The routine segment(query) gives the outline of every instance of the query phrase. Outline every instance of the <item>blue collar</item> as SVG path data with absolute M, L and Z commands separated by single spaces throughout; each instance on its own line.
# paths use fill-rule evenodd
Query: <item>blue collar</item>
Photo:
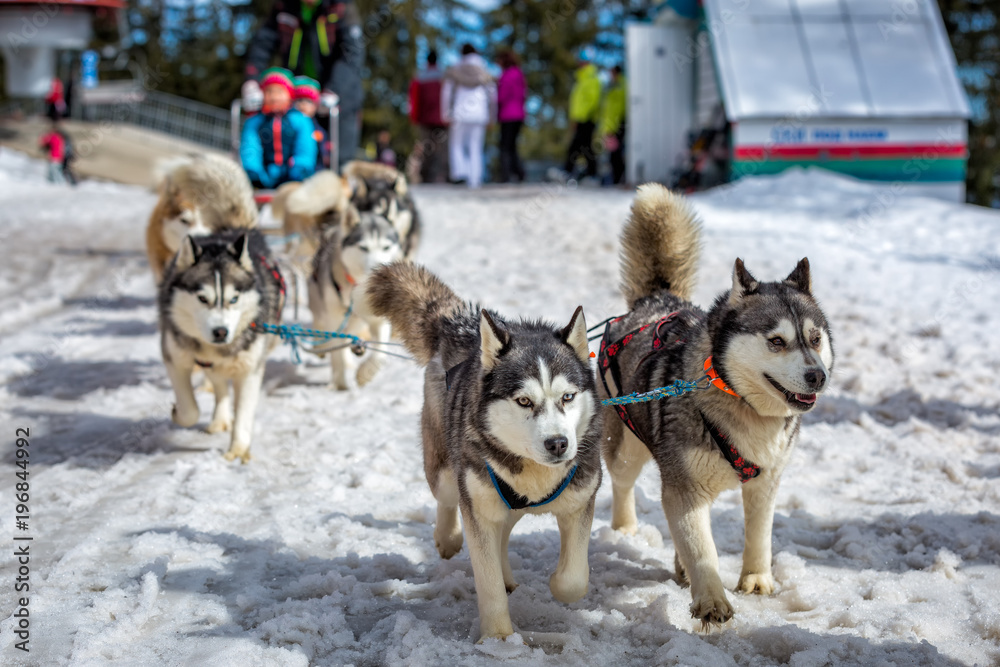
M 553 501 L 565 490 L 572 480 L 578 468 L 575 464 L 564 480 L 549 496 L 538 502 L 532 503 L 525 497 L 516 492 L 510 485 L 496 475 L 488 462 L 484 461 L 490 478 L 496 490 L 507 507 L 512 510 L 517 510 L 540 507 Z

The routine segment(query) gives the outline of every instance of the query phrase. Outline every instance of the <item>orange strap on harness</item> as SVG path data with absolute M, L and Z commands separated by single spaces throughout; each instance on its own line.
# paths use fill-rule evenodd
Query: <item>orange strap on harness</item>
M 723 381 L 714 368 L 712 362 L 713 357 L 709 356 L 704 363 L 704 370 L 709 379 L 711 385 L 735 397 L 740 398 L 740 396 L 734 391 Z

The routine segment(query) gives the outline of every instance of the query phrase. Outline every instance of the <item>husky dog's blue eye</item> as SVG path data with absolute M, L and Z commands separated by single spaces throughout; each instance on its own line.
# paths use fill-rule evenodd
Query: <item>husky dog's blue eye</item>
M 525 397 L 520 397 L 516 399 L 517 404 L 525 408 L 530 408 L 534 406 L 531 400 Z
M 240 295 L 236 295 L 231 298 L 229 302 L 230 304 L 234 304 L 237 303 L 239 296 Z
M 570 402 L 574 399 L 576 394 L 571 392 L 567 392 L 569 393 L 565 393 L 562 397 L 562 401 L 565 402 Z
M 198 296 L 198 301 L 202 303 L 208 305 L 209 301 L 205 296 L 199 295 Z
M 767 341 L 776 348 L 780 348 L 784 347 L 785 343 L 783 339 L 779 336 L 774 336 Z

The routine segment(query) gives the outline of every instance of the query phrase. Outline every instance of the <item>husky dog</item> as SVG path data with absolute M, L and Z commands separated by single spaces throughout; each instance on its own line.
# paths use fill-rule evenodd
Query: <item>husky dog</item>
M 279 323 L 285 296 L 284 282 L 258 230 L 226 231 L 203 237 L 187 237 L 167 271 L 159 290 L 159 309 L 162 354 L 176 397 L 171 419 L 180 426 L 191 427 L 198 421 L 200 414 L 192 389 L 191 376 L 196 365 L 202 368 L 212 385 L 216 400 L 213 416 L 206 430 L 210 433 L 232 430 L 231 445 L 224 458 L 249 462 L 253 421 L 263 378 L 266 357 L 277 341 L 276 336 L 258 333 L 254 323 Z M 233 416 L 228 384 L 232 380 L 235 396 L 235 420 Z
M 159 189 L 160 195 L 149 220 L 146 233 L 147 253 L 156 284 L 160 284 L 167 265 L 181 246 L 182 239 L 189 235 L 206 235 L 224 229 L 249 228 L 257 225 L 257 211 L 250 182 L 241 168 L 229 158 L 212 154 L 190 156 L 162 164 Z
M 278 188 L 271 203 L 272 215 L 282 222 L 284 235 L 291 240 L 293 262 L 306 276 L 311 270 L 311 263 L 322 239 L 323 232 L 327 226 L 336 223 L 350 205 L 351 192 L 346 181 L 330 170 L 321 170 L 305 181 L 287 183 Z
M 319 249 L 314 258 L 312 275 L 308 287 L 309 304 L 315 328 L 327 331 L 336 331 L 383 343 L 389 342 L 391 332 L 390 321 L 373 313 L 367 296 L 368 278 L 375 267 L 401 259 L 404 255 L 398 231 L 385 217 L 370 211 L 359 213 L 352 205 L 341 214 L 330 214 L 336 221 L 330 223 L 324 232 Z M 339 390 L 348 390 L 347 376 L 352 354 L 350 346 L 331 340 L 332 385 Z M 384 356 L 373 350 L 357 369 L 358 386 L 363 386 L 372 380 L 384 361 Z
M 811 409 L 828 382 L 835 358 L 828 323 L 812 293 L 808 260 L 803 258 L 785 280 L 761 283 L 748 272 L 740 258 L 735 261 L 731 290 L 719 296 L 707 314 L 689 302 L 699 254 L 700 226 L 682 198 L 656 184 L 641 186 L 622 234 L 621 268 L 623 292 L 631 312 L 608 323 L 598 359 L 601 398 L 648 391 L 682 381 L 707 380 L 706 390 L 648 402 L 606 408 L 602 448 L 613 486 L 613 528 L 630 534 L 637 529 L 633 486 L 645 462 L 655 458 L 662 479 L 662 502 L 676 551 L 677 576 L 689 579 L 692 596 L 691 615 L 707 624 L 728 622 L 733 613 L 718 572 L 718 558 L 710 527 L 710 505 L 721 491 L 741 486 L 745 512 L 745 547 L 738 591 L 770 595 L 774 585 L 771 570 L 771 534 L 777 486 L 799 431 L 801 415 Z
M 450 558 L 461 549 L 463 538 L 458 509 L 467 534 L 478 600 L 481 637 L 505 637 L 513 633 L 506 595 L 516 587 L 508 559 L 508 539 L 514 524 L 527 513 L 556 515 L 561 538 L 561 554 L 549 584 L 555 599 L 569 603 L 585 595 L 589 581 L 588 546 L 596 492 L 601 479 L 599 446 L 600 418 L 582 308 L 578 308 L 564 329 L 540 322 L 506 320 L 491 311 L 463 303 L 450 288 L 423 268 L 403 261 L 379 268 L 369 280 L 369 297 L 374 313 L 390 319 L 394 329 L 419 363 L 426 366 L 421 423 L 425 474 L 438 504 L 434 539 L 441 557 Z
M 383 164 L 360 161 L 351 161 L 344 166 L 343 175 L 352 191 L 351 200 L 360 211 L 372 211 L 386 217 L 398 231 L 406 259 L 413 259 L 420 241 L 421 231 L 421 221 L 404 175 L 394 168 Z

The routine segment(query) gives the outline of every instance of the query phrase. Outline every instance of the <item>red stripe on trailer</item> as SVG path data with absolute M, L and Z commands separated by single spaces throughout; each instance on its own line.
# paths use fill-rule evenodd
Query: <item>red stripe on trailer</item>
M 790 159 L 850 159 L 865 158 L 869 159 L 938 158 L 966 158 L 968 154 L 966 144 L 810 144 L 806 145 L 746 145 L 736 147 L 734 152 L 736 160 L 748 160 L 769 158 Z

